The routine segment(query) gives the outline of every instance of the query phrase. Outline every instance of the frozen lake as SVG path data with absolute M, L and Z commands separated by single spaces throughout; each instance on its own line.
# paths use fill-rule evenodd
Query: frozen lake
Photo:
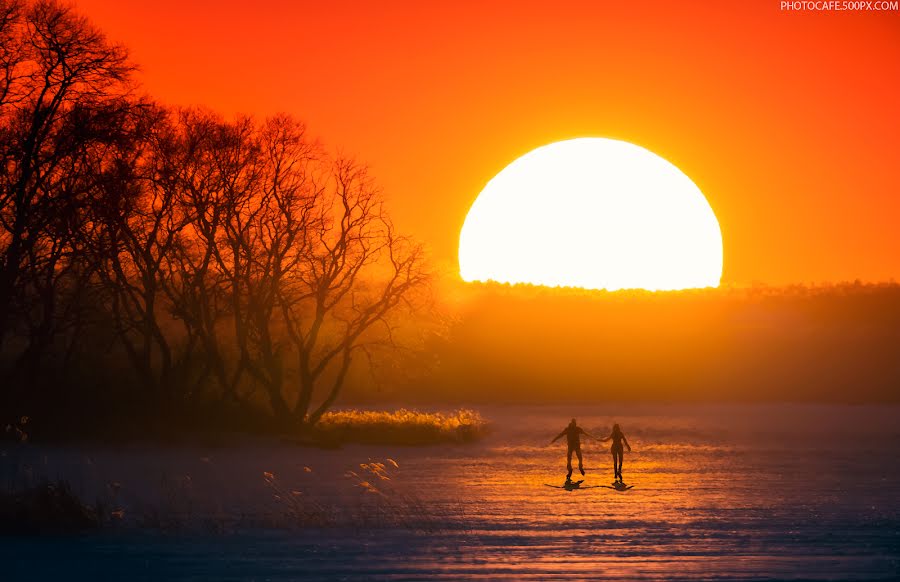
M 603 407 L 539 407 L 481 408 L 495 427 L 490 437 L 475 445 L 395 448 L 351 446 L 332 452 L 277 444 L 250 443 L 239 447 L 7 447 L 0 459 L 0 483 L 13 488 L 41 478 L 65 478 L 80 497 L 121 513 L 103 533 L 54 539 L 0 538 L 5 580 L 181 580 L 548 579 L 800 579 L 804 580 L 897 579 L 900 573 L 900 407 L 809 405 L 611 405 Z M 569 492 L 544 486 L 564 482 L 565 445 L 546 446 L 574 414 L 586 429 L 599 435 L 619 421 L 635 451 L 625 456 L 624 479 L 635 488 L 624 493 L 602 488 Z M 585 442 L 586 485 L 612 482 L 611 459 L 606 445 Z

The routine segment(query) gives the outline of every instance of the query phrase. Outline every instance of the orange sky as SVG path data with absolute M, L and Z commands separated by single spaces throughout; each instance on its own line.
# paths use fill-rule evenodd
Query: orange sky
M 77 6 L 112 38 L 126 44 L 142 68 L 141 79 L 149 92 L 168 104 L 204 104 L 226 114 L 290 112 L 303 119 L 326 143 L 367 161 L 389 197 L 396 224 L 428 243 L 436 260 L 455 266 L 458 235 L 468 207 L 488 180 L 519 155 L 546 143 L 578 136 L 609 136 L 642 145 L 678 165 L 705 192 L 722 226 L 725 249 L 724 282 L 738 284 L 900 279 L 900 12 L 782 12 L 778 0 L 710 2 L 628 0 L 572 2 L 480 1 L 409 1 L 77 0 Z

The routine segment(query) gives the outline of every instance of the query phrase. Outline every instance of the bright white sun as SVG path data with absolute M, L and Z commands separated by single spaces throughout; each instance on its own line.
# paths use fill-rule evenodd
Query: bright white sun
M 580 138 L 550 144 L 534 150 L 512 162 L 489 182 L 470 208 L 460 235 L 459 257 L 461 277 L 467 281 L 489 281 L 612 290 L 634 288 L 669 290 L 719 286 L 722 271 L 723 253 L 720 227 L 711 207 L 698 187 L 674 165 L 644 148 L 623 141 L 601 138 Z

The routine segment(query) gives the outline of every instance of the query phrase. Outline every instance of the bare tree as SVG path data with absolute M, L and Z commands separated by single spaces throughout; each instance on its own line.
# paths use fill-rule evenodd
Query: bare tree
M 223 399 L 240 402 L 238 391 L 242 373 L 240 367 L 232 374 L 228 369 L 224 345 L 220 338 L 220 324 L 229 313 L 226 285 L 216 268 L 215 254 L 222 222 L 228 211 L 220 195 L 223 188 L 222 176 L 214 160 L 223 122 L 212 114 L 196 111 L 180 111 L 176 116 L 172 144 L 155 150 L 156 182 L 174 192 L 186 224 L 162 266 L 166 283 L 165 287 L 173 314 L 182 324 L 188 337 L 196 338 L 203 353 L 202 367 L 190 392 L 199 392 L 211 374 L 215 379 Z
M 290 271 L 278 291 L 278 300 L 299 370 L 298 395 L 293 411 L 295 419 L 312 425 L 333 405 L 343 386 L 355 354 L 361 352 L 369 354 L 374 347 L 394 344 L 392 317 L 404 308 L 415 310 L 414 295 L 428 280 L 421 247 L 396 233 L 384 210 L 381 196 L 364 167 L 350 160 L 340 159 L 333 163 L 330 188 L 319 199 L 320 218 L 308 234 L 307 244 L 297 247 L 295 256 L 296 268 Z M 312 408 L 316 393 L 320 393 L 318 406 Z
M 9 331 L 16 304 L 21 298 L 26 269 L 32 282 L 54 276 L 61 257 L 71 251 L 64 236 L 73 229 L 62 223 L 66 217 L 78 216 L 77 206 L 88 201 L 76 173 L 80 170 L 79 160 L 97 143 L 109 139 L 100 129 L 111 126 L 92 122 L 122 106 L 132 68 L 123 48 L 109 43 L 100 32 L 68 7 L 53 1 L 40 1 L 29 4 L 8 0 L 0 3 L 0 78 L 0 242 L 0 349 Z
M 174 334 L 172 274 L 174 260 L 188 221 L 181 208 L 177 188 L 172 187 L 172 176 L 157 164 L 159 157 L 175 148 L 167 111 L 148 105 L 132 116 L 134 138 L 118 151 L 98 183 L 99 194 L 92 208 L 91 222 L 95 227 L 87 245 L 91 251 L 90 260 L 107 301 L 108 317 L 113 324 L 123 349 L 147 392 L 167 401 L 179 395 L 183 387 L 185 370 L 193 353 L 197 339 L 196 334 L 190 333 L 183 339 Z
M 317 147 L 304 140 L 305 127 L 290 118 L 277 117 L 258 128 L 248 119 L 241 119 L 232 124 L 221 125 L 213 158 L 222 186 L 216 197 L 215 214 L 218 218 L 218 227 L 214 233 L 212 220 L 202 220 L 199 229 L 215 261 L 215 267 L 227 290 L 229 313 L 237 356 L 231 379 L 231 390 L 237 391 L 236 384 L 245 373 L 252 385 L 262 387 L 274 415 L 283 422 L 291 416 L 283 392 L 285 369 L 282 326 L 277 308 L 277 291 L 286 273 L 297 266 L 292 254 L 296 245 L 303 245 L 316 206 L 317 190 L 311 170 Z
M 204 341 L 211 366 L 227 394 L 237 395 L 241 383 L 261 388 L 272 412 L 280 422 L 315 423 L 338 397 L 356 353 L 374 354 L 375 349 L 394 344 L 392 319 L 403 309 L 415 308 L 414 299 L 427 280 L 421 249 L 396 233 L 384 210 L 381 195 L 363 167 L 349 160 L 332 161 L 306 135 L 304 125 L 282 115 L 257 126 L 245 118 L 229 123 L 194 117 L 189 120 L 211 138 L 209 150 L 192 154 L 193 161 L 204 160 L 205 170 L 193 169 L 183 188 L 191 224 L 194 258 L 184 256 L 182 272 L 192 273 L 194 294 L 203 294 L 208 302 L 193 299 L 181 303 L 205 307 L 190 310 Z M 203 314 L 213 296 L 226 299 L 227 311 Z M 232 323 L 231 333 L 224 335 L 215 323 L 226 319 Z M 223 354 L 230 351 L 235 355 L 228 371 Z M 233 341 L 233 351 L 225 347 L 227 340 Z

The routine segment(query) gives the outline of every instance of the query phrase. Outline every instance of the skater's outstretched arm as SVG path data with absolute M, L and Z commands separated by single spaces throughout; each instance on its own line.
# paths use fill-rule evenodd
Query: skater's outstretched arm
M 629 442 L 628 444 L 627 438 L 626 438 L 623 433 L 622 438 L 623 442 L 629 453 L 630 451 L 631 453 L 631 448 Z
M 564 430 L 549 442 L 552 444 L 566 434 L 566 430 Z
M 581 432 L 588 437 L 597 440 L 602 440 L 600 439 L 599 439 L 593 435 L 587 432 L 586 430 L 582 429 L 581 428 Z
M 596 439 L 601 442 L 606 442 L 610 440 L 611 440 L 612 436 L 611 433 L 609 436 L 602 438 Z

